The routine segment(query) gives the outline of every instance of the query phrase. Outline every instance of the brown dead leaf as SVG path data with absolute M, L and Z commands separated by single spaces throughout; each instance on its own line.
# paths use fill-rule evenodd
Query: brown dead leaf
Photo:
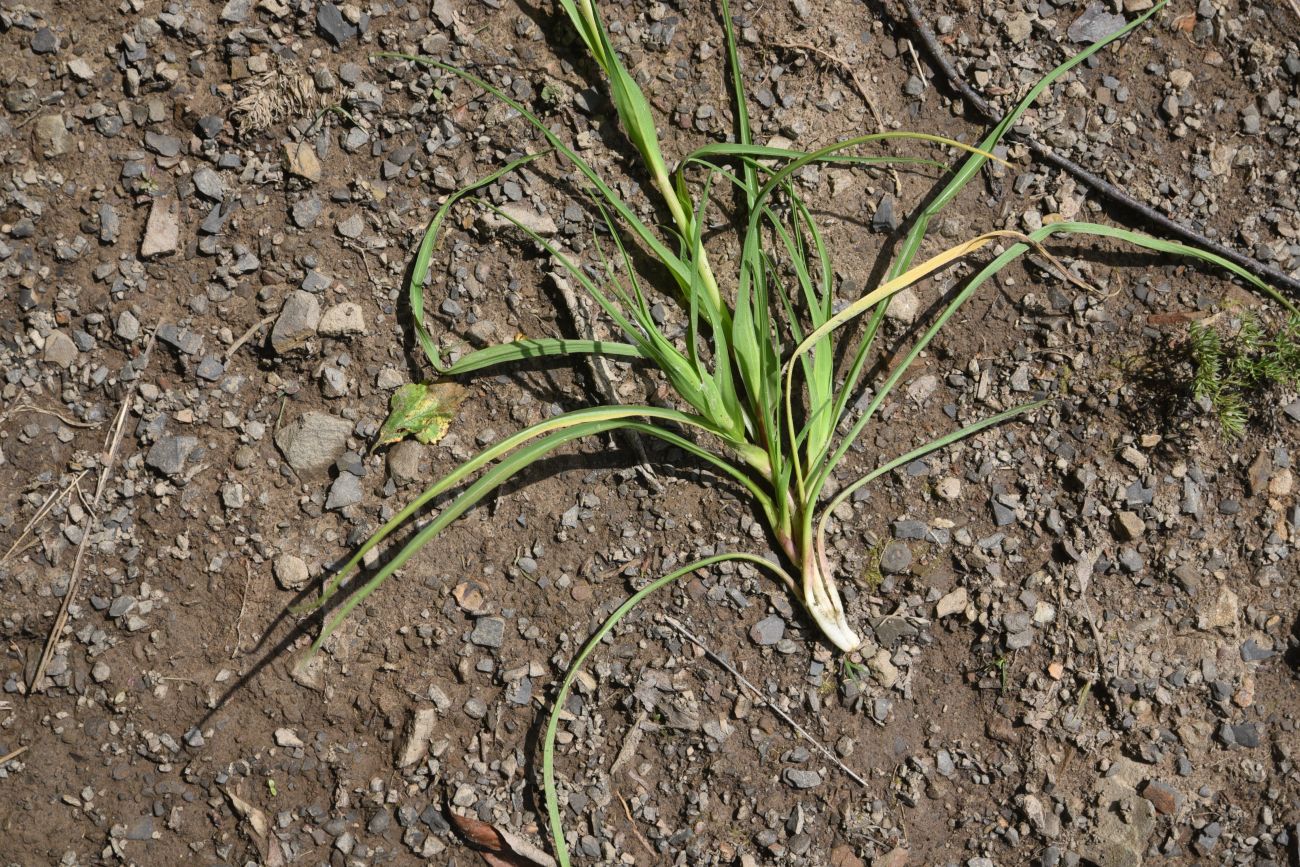
M 519 836 L 498 830 L 495 826 L 472 817 L 458 815 L 450 810 L 446 811 L 454 831 L 469 845 L 479 851 L 488 867 L 555 867 L 555 861 L 550 856 Z
M 232 789 L 227 789 L 225 793 L 236 813 L 242 818 L 247 820 L 255 834 L 260 838 L 265 839 L 269 832 L 269 822 L 264 812 L 238 795 Z
M 225 793 L 237 815 L 246 821 L 252 831 L 254 840 L 264 854 L 267 867 L 283 867 L 286 861 L 277 841 L 270 834 L 269 821 L 264 811 L 242 798 L 232 789 L 226 789 Z
M 1195 27 L 1197 19 L 1196 12 L 1192 11 L 1178 16 L 1173 20 L 1173 28 L 1184 33 L 1191 33 Z

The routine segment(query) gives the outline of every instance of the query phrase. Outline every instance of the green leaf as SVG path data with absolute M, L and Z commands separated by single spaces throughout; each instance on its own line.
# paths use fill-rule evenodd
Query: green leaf
M 434 444 L 445 436 L 468 390 L 453 382 L 436 383 L 411 383 L 398 388 L 390 399 L 390 412 L 378 435 L 376 447 L 397 442 L 413 435 L 420 443 Z

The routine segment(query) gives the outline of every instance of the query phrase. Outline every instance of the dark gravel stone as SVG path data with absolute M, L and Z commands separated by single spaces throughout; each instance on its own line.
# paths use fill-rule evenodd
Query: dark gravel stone
M 1197 836 L 1192 845 L 1193 850 L 1202 857 L 1210 855 L 1216 847 L 1222 834 L 1223 829 L 1221 823 L 1214 821 L 1205 825 Z
M 1233 739 L 1237 745 L 1246 748 L 1256 748 L 1260 745 L 1261 741 L 1258 725 L 1254 723 L 1241 723 L 1231 727 Z
M 322 34 L 337 47 L 357 38 L 359 31 L 357 26 L 350 23 L 344 18 L 337 4 L 326 2 L 319 7 L 317 15 L 317 24 Z
M 778 615 L 772 615 L 755 624 L 750 631 L 751 640 L 761 646 L 771 646 L 776 644 L 784 637 L 785 621 Z
M 223 375 L 224 371 L 224 366 L 219 359 L 214 356 L 208 355 L 201 360 L 195 372 L 199 378 L 209 381 L 215 381 Z
M 161 439 L 151 447 L 145 458 L 146 465 L 169 477 L 176 476 L 183 470 L 187 457 L 198 445 L 197 438 L 190 436 L 169 436 Z
M 322 212 L 322 205 L 319 199 L 314 196 L 310 196 L 296 201 L 292 207 L 291 214 L 294 223 L 297 227 L 305 229 L 315 226 Z
M 180 154 L 181 142 L 177 137 L 150 131 L 145 133 L 145 144 L 151 150 L 164 157 L 174 157 Z
M 40 27 L 33 35 L 30 42 L 31 50 L 35 53 L 41 55 L 57 53 L 61 44 L 59 38 L 49 27 Z
M 128 826 L 125 836 L 127 840 L 134 841 L 152 841 L 154 832 L 154 817 L 150 816 L 145 816 L 138 819 Z
M 1127 22 L 1123 16 L 1107 12 L 1105 6 L 1100 2 L 1091 2 L 1083 12 L 1068 28 L 1067 35 L 1070 40 L 1077 43 L 1090 43 L 1098 41 L 1124 26 Z
M 995 525 L 1000 527 L 1014 524 L 1016 520 L 1016 515 L 1015 510 L 993 499 L 990 503 L 993 515 Z
M 1276 655 L 1272 649 L 1260 646 L 1256 640 L 1252 638 L 1243 643 L 1240 649 L 1240 654 L 1243 661 L 1249 662 L 1266 660 Z
M 910 567 L 912 560 L 912 552 L 906 543 L 899 541 L 894 541 L 886 545 L 881 555 L 879 566 L 882 574 L 896 574 L 904 572 Z
M 386 832 L 391 823 L 391 814 L 385 809 L 380 809 L 370 820 L 367 824 L 367 829 L 370 834 L 380 835 Z
M 783 773 L 784 780 L 791 786 L 798 789 L 810 789 L 819 786 L 822 782 L 820 774 L 814 770 L 795 768 L 787 768 Z
M 895 213 L 894 201 L 890 195 L 882 197 L 872 217 L 871 225 L 874 231 L 885 233 L 891 233 L 898 229 L 900 222 Z
M 928 528 L 925 523 L 917 520 L 906 519 L 897 521 L 893 525 L 893 533 L 896 539 L 905 540 L 922 540 L 926 538 L 928 533 Z
M 477 620 L 469 638 L 470 642 L 479 646 L 491 648 L 498 648 L 502 646 L 505 630 L 505 621 L 499 617 L 482 617 Z
M 195 187 L 201 195 L 214 201 L 219 202 L 223 200 L 225 195 L 225 187 L 220 175 L 210 167 L 204 166 L 194 172 L 192 178 Z
M 345 472 L 339 475 L 331 486 L 325 505 L 326 510 L 341 510 L 361 502 L 362 498 L 362 492 L 359 478 L 351 473 Z
M 206 139 L 211 140 L 217 138 L 222 132 L 224 125 L 223 119 L 217 115 L 204 115 L 196 122 L 196 127 L 202 136 Z

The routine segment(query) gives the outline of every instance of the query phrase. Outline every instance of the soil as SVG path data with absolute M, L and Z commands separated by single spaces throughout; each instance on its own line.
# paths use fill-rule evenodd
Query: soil
M 752 506 L 702 462 L 651 441 L 585 440 L 539 462 L 467 514 L 359 607 L 308 670 L 294 670 L 321 621 L 290 612 L 382 522 L 480 447 L 555 413 L 604 400 L 586 364 L 540 363 L 463 377 L 470 393 L 439 444 L 372 448 L 395 386 L 432 376 L 413 337 L 404 287 L 419 238 L 443 195 L 544 143 L 535 130 L 471 87 L 374 53 L 421 50 L 480 72 L 535 109 L 649 216 L 648 186 L 559 10 L 509 2 L 332 4 L 298 0 L 187 4 L 125 0 L 120 4 L 0 3 L 0 150 L 6 167 L 0 210 L 0 491 L 5 605 L 0 731 L 0 763 L 0 859 L 9 864 L 472 864 L 480 858 L 448 828 L 448 808 L 544 844 L 539 742 L 551 692 L 578 648 L 646 580 L 715 550 L 772 551 Z M 1292 464 L 1300 417 L 1295 387 L 1254 395 L 1246 434 L 1228 438 L 1190 395 L 1189 321 L 1227 327 L 1247 307 L 1272 324 L 1278 306 L 1209 269 L 1089 241 L 1052 247 L 1094 291 L 1063 282 L 1039 256 L 1006 271 L 974 296 L 915 365 L 835 479 L 837 485 L 946 431 L 1046 393 L 1053 405 L 892 472 L 835 514 L 833 546 L 851 617 L 872 648 L 846 657 L 824 644 L 787 590 L 746 566 L 701 573 L 653 596 L 601 645 L 568 705 L 557 757 L 566 828 L 580 864 L 851 864 L 1300 863 L 1298 507 Z M 1300 51 L 1292 8 L 1209 1 L 1171 9 L 1053 89 L 1020 128 L 1168 213 L 1289 273 L 1300 273 Z M 756 137 L 810 149 L 885 125 L 976 141 L 982 133 L 913 48 L 899 13 L 851 0 L 737 6 Z M 455 211 L 427 290 L 430 330 L 449 347 L 521 334 L 582 336 L 537 246 L 483 224 L 471 205 Z M 732 129 L 719 18 L 711 3 L 602 9 L 663 122 L 664 150 L 674 158 Z M 1069 52 L 1083 3 L 924 5 L 954 62 L 1005 108 Z M 938 186 L 936 168 L 806 171 L 801 182 L 825 223 L 843 299 L 876 282 L 901 236 L 881 210 L 886 197 L 902 221 Z M 1014 146 L 937 220 L 923 254 L 992 228 L 1027 229 L 1062 215 L 1145 229 Z M 551 156 L 485 190 L 554 221 L 557 244 L 594 263 L 597 216 L 572 168 Z M 884 325 L 877 380 L 930 320 L 970 265 L 923 284 Z M 345 420 L 346 433 L 319 469 L 293 468 L 278 436 L 311 412 Z M 673 616 L 867 781 L 858 785 L 664 619 Z M 284 304 L 302 291 L 327 315 L 359 304 L 365 328 L 291 327 Z M 664 399 L 653 373 L 616 363 L 614 388 L 622 400 Z M 31 681 L 67 593 L 70 613 L 44 677 Z M 728 223 L 716 220 L 717 269 L 726 274 Z M 121 445 L 106 456 L 122 405 Z

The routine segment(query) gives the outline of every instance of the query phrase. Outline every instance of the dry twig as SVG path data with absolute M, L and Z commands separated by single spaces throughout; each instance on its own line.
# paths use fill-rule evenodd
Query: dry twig
M 275 320 L 276 316 L 274 314 L 263 318 L 253 325 L 231 344 L 224 354 L 224 361 L 228 362 L 235 352 L 246 343 L 261 329 Z
M 0 564 L 5 563 L 18 548 L 27 535 L 34 527 L 60 500 L 66 496 L 74 489 L 89 470 L 82 470 L 77 476 L 70 481 L 68 485 L 50 495 L 33 516 L 13 543 L 0 558 Z
M 711 659 L 730 673 L 736 681 L 751 692 L 761 704 L 765 705 L 854 781 L 865 788 L 869 785 L 863 777 L 843 763 L 833 752 L 814 737 L 783 710 L 764 695 L 758 688 L 731 665 L 708 647 L 682 624 L 671 616 L 663 615 L 664 621 L 697 646 Z
M 6 415 L 7 417 L 22 412 L 30 412 L 52 416 L 72 427 L 87 429 L 97 428 L 101 426 L 101 422 L 85 422 L 74 419 L 55 411 L 24 403 L 13 407 Z
M 98 510 L 114 466 L 125 428 L 125 422 L 141 373 L 147 364 L 157 333 L 151 335 L 142 355 L 142 361 L 136 371 L 136 377 L 124 396 L 106 443 L 95 492 L 88 509 L 88 521 L 79 543 L 68 585 L 37 666 L 29 684 L 29 692 L 38 692 L 46 670 L 52 659 L 67 621 L 69 610 L 77 591 L 88 541 L 95 531 L 98 524 Z

